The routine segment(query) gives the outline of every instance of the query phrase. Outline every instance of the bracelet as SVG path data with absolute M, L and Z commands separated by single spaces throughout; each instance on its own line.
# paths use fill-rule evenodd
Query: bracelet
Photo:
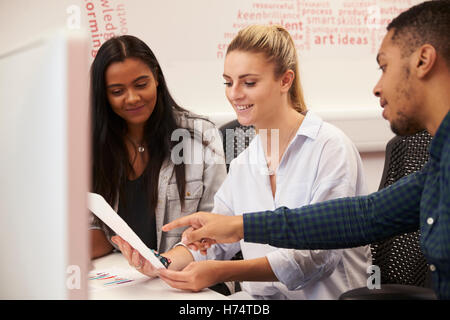
M 151 250 L 153 253 L 161 262 L 167 269 L 172 262 L 170 259 L 163 256 L 156 252 L 155 250 L 151 249 Z

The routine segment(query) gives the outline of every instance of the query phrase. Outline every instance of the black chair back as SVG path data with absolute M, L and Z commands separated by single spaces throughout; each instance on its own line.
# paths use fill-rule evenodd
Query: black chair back
M 223 146 L 225 154 L 226 163 L 227 171 L 229 170 L 229 165 L 231 161 L 235 158 L 245 149 L 246 149 L 256 134 L 256 132 L 253 126 L 241 126 L 237 120 L 233 120 L 225 124 L 219 128 L 222 136 Z
M 345 300 L 434 300 L 438 297 L 431 288 L 431 275 L 426 261 L 420 249 L 420 230 L 403 234 L 375 243 L 371 244 L 372 264 L 380 267 L 381 283 L 381 289 L 370 289 L 366 286 L 348 291 L 342 294 L 339 299 Z M 429 146 L 432 138 L 425 130 L 414 135 L 401 137 L 397 135 L 387 143 L 384 169 L 379 189 L 385 188 L 402 178 L 421 169 L 429 159 Z
M 411 285 L 425 287 L 431 287 L 430 275 L 427 263 L 423 255 L 419 245 L 420 233 L 418 229 L 417 231 L 400 235 L 371 245 L 373 264 L 380 267 L 382 284 L 394 284 Z M 390 140 L 386 148 L 385 165 L 379 189 L 384 188 L 394 183 L 400 179 L 410 174 L 420 170 L 429 159 L 429 145 L 432 139 L 431 135 L 426 130 L 410 136 L 397 136 Z

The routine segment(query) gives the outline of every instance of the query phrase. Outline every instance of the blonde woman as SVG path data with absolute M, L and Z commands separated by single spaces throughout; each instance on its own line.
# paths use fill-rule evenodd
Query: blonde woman
M 215 196 L 213 212 L 228 215 L 240 215 L 245 212 L 268 210 L 273 210 L 281 206 L 296 207 L 335 198 L 366 194 L 360 157 L 354 145 L 340 130 L 323 121 L 311 111 L 307 112 L 300 83 L 295 46 L 288 32 L 280 26 L 250 26 L 240 31 L 229 45 L 224 65 L 225 93 L 241 125 L 253 125 L 258 133 L 247 149 L 231 162 L 228 176 Z M 361 247 L 343 250 L 298 250 L 284 249 L 242 241 L 232 244 L 213 245 L 204 255 L 181 245 L 164 254 L 174 262 L 168 270 L 157 271 L 126 243 L 117 237 L 118 244 L 129 250 L 128 259 L 131 264 L 139 267 L 144 263 L 140 270 L 150 276 L 158 275 L 172 287 L 197 291 L 223 281 L 243 281 L 242 291 L 230 297 L 238 299 L 336 299 L 343 292 L 366 284 L 366 270 L 371 261 L 369 247 Z M 229 260 L 241 249 L 244 260 Z

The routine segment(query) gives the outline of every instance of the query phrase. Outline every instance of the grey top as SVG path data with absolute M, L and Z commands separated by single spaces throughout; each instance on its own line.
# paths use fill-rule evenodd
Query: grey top
M 157 252 L 166 252 L 179 242 L 184 228 L 180 228 L 167 232 L 162 232 L 161 227 L 165 224 L 177 218 L 199 211 L 211 211 L 213 207 L 215 194 L 226 177 L 226 169 L 223 148 L 220 134 L 215 125 L 204 117 L 199 116 L 189 112 L 176 112 L 177 122 L 180 127 L 192 129 L 202 134 L 205 145 L 198 139 L 192 139 L 191 135 L 187 133 L 186 129 L 176 130 L 172 135 L 173 139 L 178 141 L 179 136 L 183 137 L 180 144 L 175 146 L 170 159 L 166 159 L 161 166 L 159 177 L 158 202 L 155 210 L 156 226 Z M 178 193 L 174 168 L 174 162 L 178 161 L 177 156 L 183 148 L 186 177 L 184 209 L 182 209 Z M 117 249 L 116 245 L 109 239 L 116 234 L 91 213 L 90 229 L 99 229 L 104 231 L 110 243 Z M 118 203 L 114 207 L 117 213 Z

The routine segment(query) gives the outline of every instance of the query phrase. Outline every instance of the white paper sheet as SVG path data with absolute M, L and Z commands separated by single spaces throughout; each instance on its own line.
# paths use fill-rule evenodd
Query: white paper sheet
M 165 268 L 163 264 L 143 242 L 126 223 L 110 206 L 101 195 L 94 193 L 88 193 L 88 208 L 100 219 L 118 235 L 124 239 L 156 268 Z

